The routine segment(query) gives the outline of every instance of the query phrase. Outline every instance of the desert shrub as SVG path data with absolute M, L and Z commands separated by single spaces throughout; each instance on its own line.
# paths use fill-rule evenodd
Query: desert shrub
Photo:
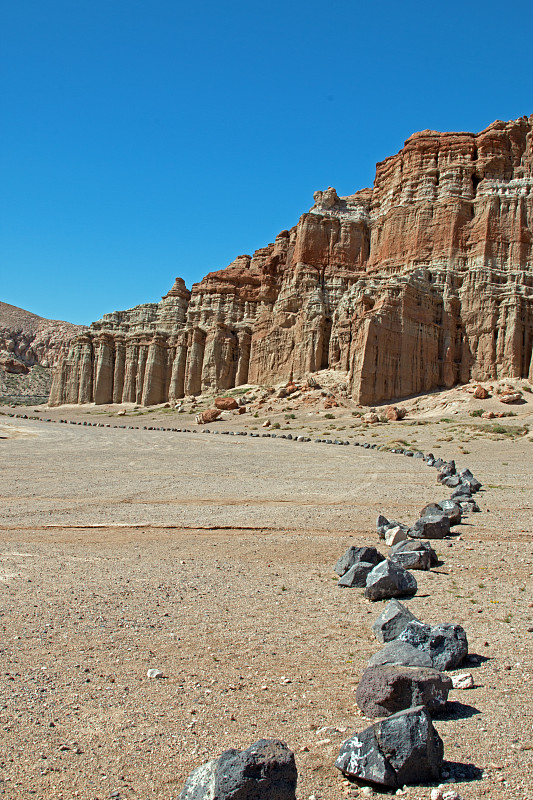
M 325 416 L 326 419 L 335 419 L 335 415 L 331 413 L 326 413 Z
M 483 409 L 476 409 L 472 411 L 471 410 L 470 415 L 472 417 L 481 417 L 483 413 Z

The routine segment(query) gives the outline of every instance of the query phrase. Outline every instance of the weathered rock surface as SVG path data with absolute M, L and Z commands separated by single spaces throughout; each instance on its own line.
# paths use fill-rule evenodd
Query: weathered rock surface
M 395 599 L 391 599 L 383 611 L 372 625 L 372 630 L 378 641 L 383 642 L 391 641 L 397 638 L 407 625 L 410 622 L 417 619 L 407 607 Z
M 234 410 L 238 408 L 238 403 L 235 398 L 229 397 L 219 397 L 215 399 L 215 408 L 222 410 Z
M 407 413 L 406 408 L 390 405 L 385 409 L 385 415 L 389 421 L 396 421 L 404 419 Z
M 375 565 L 368 562 L 362 561 L 356 563 L 348 569 L 338 581 L 338 586 L 352 588 L 362 588 L 366 587 L 368 575 L 373 570 Z
M 507 393 L 509 394 L 504 394 L 499 397 L 501 403 L 508 404 L 512 404 L 520 402 L 522 399 L 521 393 Z
M 385 541 L 387 532 L 392 529 L 399 528 L 407 533 L 408 529 L 408 526 L 394 520 L 388 520 L 384 515 L 380 514 L 377 518 L 376 522 L 376 526 L 379 538 Z
M 434 626 L 427 625 L 417 621 L 412 621 L 403 629 L 398 640 L 404 642 L 429 655 L 434 668 L 440 670 L 448 670 L 457 668 L 468 654 L 468 644 L 465 631 L 460 625 L 451 623 L 444 623 Z
M 444 513 L 439 514 L 434 514 L 422 517 L 414 523 L 414 524 L 409 530 L 408 534 L 411 538 L 434 539 L 441 539 L 450 534 L 450 518 Z
M 389 558 L 407 568 L 403 563 L 401 556 L 410 553 L 418 554 L 423 553 L 427 554 L 428 560 L 428 566 L 419 566 L 418 569 L 428 569 L 437 566 L 439 562 L 437 554 L 428 541 L 414 539 L 401 542 L 393 546 L 389 553 Z M 409 569 L 417 567 L 409 567 Z
M 290 231 L 283 230 L 274 242 L 250 255 L 239 256 L 228 268 L 209 274 L 189 292 L 180 278 L 160 302 L 108 314 L 77 339 L 55 373 L 50 403 L 131 401 L 151 405 L 209 389 L 222 391 L 246 383 L 269 383 L 301 377 L 327 367 L 345 372 L 351 397 L 366 405 L 468 381 L 510 377 L 532 377 L 533 309 L 532 241 L 533 197 L 533 115 L 508 122 L 497 121 L 479 134 L 424 131 L 411 135 L 400 152 L 377 165 L 374 187 L 340 198 L 332 187 L 314 194 L 315 204 Z
M 365 596 L 372 601 L 397 597 L 409 596 L 415 594 L 417 590 L 417 583 L 415 578 L 402 567 L 388 559 L 376 565 L 368 575 L 366 583 Z
M 407 531 L 400 525 L 398 525 L 393 527 L 386 530 L 384 540 L 386 545 L 390 546 L 394 546 L 400 542 L 407 540 Z
M 387 643 L 383 648 L 372 656 L 368 661 L 369 666 L 376 666 L 389 664 L 393 665 L 414 666 L 433 668 L 433 661 L 428 653 L 406 642 L 397 639 Z
M 422 707 L 416 707 L 395 714 L 354 735 L 343 743 L 335 765 L 344 775 L 393 788 L 401 787 L 406 784 L 435 781 L 440 777 L 443 759 L 443 742 L 433 726 L 429 713 Z
M 453 500 L 449 499 L 443 499 L 445 500 L 439 501 L 438 505 L 443 512 L 449 517 L 451 527 L 460 523 L 462 518 L 462 512 L 461 507 L 458 503 Z
M 199 767 L 190 774 L 180 795 L 178 800 L 295 800 L 296 795 L 297 773 L 294 756 L 283 742 L 273 739 L 261 739 L 243 751 L 232 749 L 224 752 L 216 759 L 206 763 Z
M 388 716 L 415 706 L 424 706 L 432 715 L 443 709 L 447 700 L 448 694 L 452 687 L 451 679 L 433 668 L 410 667 L 390 665 L 368 667 L 363 674 L 356 692 L 356 703 L 367 717 L 377 717 Z
M 221 414 L 221 410 L 218 408 L 209 408 L 197 415 L 196 420 L 197 424 L 208 424 L 213 422 L 220 418 Z
M 351 546 L 339 559 L 335 565 L 334 570 L 339 576 L 343 576 L 354 564 L 361 562 L 366 562 L 375 565 L 384 560 L 384 556 L 374 547 L 361 547 Z

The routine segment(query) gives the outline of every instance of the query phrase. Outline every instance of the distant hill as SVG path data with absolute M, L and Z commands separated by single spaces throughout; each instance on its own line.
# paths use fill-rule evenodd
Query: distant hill
M 67 354 L 70 341 L 85 330 L 84 326 L 74 325 L 64 321 L 46 319 L 28 311 L 0 301 L 0 402 L 15 401 L 21 398 L 33 399 L 41 403 L 50 391 L 52 367 Z

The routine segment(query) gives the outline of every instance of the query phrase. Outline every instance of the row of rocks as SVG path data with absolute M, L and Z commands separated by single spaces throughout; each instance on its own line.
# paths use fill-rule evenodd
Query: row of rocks
M 464 511 L 479 510 L 471 496 L 482 487 L 469 470 L 457 473 L 454 463 L 406 450 L 395 449 L 398 454 L 419 458 L 438 469 L 438 484 L 453 488 L 452 499 L 425 505 L 416 524 L 410 527 L 382 516 L 378 517 L 378 535 L 390 548 L 388 559 L 373 547 L 350 547 L 335 566 L 340 586 L 365 588 L 365 596 L 372 601 L 392 598 L 373 625 L 373 632 L 384 647 L 371 658 L 357 689 L 356 700 L 364 715 L 384 718 L 343 742 L 335 765 L 345 776 L 390 788 L 439 779 L 443 761 L 443 743 L 432 722 L 431 715 L 440 712 L 446 703 L 453 681 L 441 671 L 453 669 L 461 663 L 468 651 L 466 635 L 461 626 L 449 623 L 433 626 L 425 625 L 394 598 L 412 595 L 418 590 L 416 580 L 406 568 L 426 570 L 439 563 L 437 554 L 426 539 L 449 536 L 451 526 L 460 523 Z M 285 743 L 275 739 L 262 739 L 241 751 L 232 749 L 194 770 L 186 781 L 179 800 L 236 800 L 296 800 L 297 773 L 294 756 Z M 139 429 L 130 426 L 71 421 L 88 426 Z M 174 429 L 143 426 L 144 430 L 193 432 L 186 428 Z M 309 442 L 309 437 L 294 437 L 282 434 L 278 437 Z M 317 440 L 321 443 L 347 445 L 343 440 Z M 248 432 L 224 431 L 225 435 L 244 435 Z M 42 418 L 13 414 L 9 416 L 38 420 Z M 276 438 L 276 434 L 261 434 L 267 438 Z
M 467 637 L 463 628 L 455 624 L 426 625 L 418 620 L 407 607 L 393 599 L 373 624 L 372 629 L 378 640 L 385 643 L 384 647 L 371 658 L 356 690 L 356 703 L 367 717 L 387 717 L 344 741 L 335 764 L 346 776 L 393 788 L 409 783 L 437 780 L 440 776 L 443 760 L 443 744 L 432 723 L 431 716 L 443 710 L 453 685 L 451 678 L 443 674 L 443 670 L 456 669 L 468 653 Z
M 357 689 L 356 700 L 364 715 L 384 718 L 343 742 L 335 765 L 345 776 L 388 788 L 396 789 L 410 783 L 431 782 L 440 779 L 444 755 L 443 742 L 432 722 L 431 715 L 440 712 L 446 704 L 452 681 L 442 670 L 455 669 L 469 652 L 466 634 L 461 626 L 448 623 L 432 626 L 421 623 L 410 610 L 395 599 L 391 599 L 371 628 L 384 647 L 371 658 Z M 179 800 L 232 799 L 237 796 L 245 800 L 294 800 L 297 778 L 293 755 L 283 743 L 276 740 L 261 740 L 244 751 L 231 750 L 195 770 L 187 780 Z M 429 569 L 438 563 L 438 557 L 429 542 L 408 538 L 410 529 L 382 518 L 383 539 L 392 545 L 388 559 L 374 547 L 350 547 L 333 568 L 339 576 L 338 586 L 365 587 L 365 595 L 371 600 L 413 594 L 416 589 L 416 580 L 404 567 L 405 562 L 413 569 Z M 462 511 L 459 503 L 443 501 L 438 507 L 450 525 L 461 521 Z M 437 510 L 427 506 L 421 514 L 422 521 Z
M 443 538 L 451 534 L 451 527 L 460 523 L 465 511 L 480 511 L 471 494 L 480 490 L 481 484 L 468 469 L 457 472 L 455 462 L 445 462 L 430 455 L 422 457 L 427 464 L 438 469 L 437 483 L 454 489 L 451 499 L 425 505 L 414 525 L 410 527 L 380 515 L 377 521 L 378 536 L 391 548 L 388 560 L 373 547 L 349 548 L 334 566 L 341 586 L 365 586 L 365 595 L 372 601 L 375 571 L 387 572 L 389 579 L 382 597 L 392 597 L 372 626 L 373 634 L 385 646 L 370 659 L 356 690 L 356 702 L 365 716 L 386 718 L 355 734 L 343 743 L 335 765 L 346 777 L 397 789 L 405 784 L 436 780 L 440 777 L 443 760 L 443 743 L 432 723 L 431 716 L 443 710 L 454 683 L 445 671 L 457 668 L 468 654 L 468 641 L 464 630 L 459 624 L 447 623 L 431 626 L 423 623 L 404 605 L 395 598 L 405 595 L 405 568 L 428 569 L 438 564 L 437 556 L 427 539 Z M 470 676 L 461 676 L 462 685 L 472 685 Z

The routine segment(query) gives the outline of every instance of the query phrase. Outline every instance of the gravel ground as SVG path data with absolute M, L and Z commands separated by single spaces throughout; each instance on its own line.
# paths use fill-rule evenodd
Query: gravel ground
M 349 545 L 376 544 L 375 517 L 379 511 L 411 523 L 424 503 L 448 496 L 435 482 L 435 472 L 420 461 L 385 452 L 268 439 L 62 425 L 0 416 L 1 485 L 0 626 L 0 796 L 8 798 L 108 799 L 176 798 L 190 770 L 229 747 L 245 747 L 262 736 L 281 737 L 296 754 L 299 775 L 298 798 L 324 800 L 363 796 L 359 788 L 345 783 L 333 763 L 342 740 L 369 723 L 355 706 L 355 690 L 366 661 L 379 647 L 369 628 L 385 604 L 365 601 L 361 590 L 337 588 L 331 566 Z M 456 440 L 441 443 L 435 452 L 473 470 L 486 487 L 478 497 L 483 513 L 471 515 L 459 529 L 461 537 L 437 543 L 443 564 L 431 573 L 416 572 L 420 590 L 407 605 L 425 622 L 460 622 L 467 631 L 472 656 L 461 670 L 473 673 L 475 689 L 451 692 L 447 712 L 434 721 L 444 741 L 450 784 L 464 798 L 533 798 L 531 645 L 533 625 L 531 566 L 533 561 L 531 443 L 524 438 L 480 438 L 468 442 L 469 454 L 459 452 Z M 427 451 L 442 437 L 443 424 L 431 419 L 416 431 L 418 446 Z M 46 416 L 88 420 L 91 411 L 58 410 Z M 406 788 L 406 799 L 429 798 L 430 786 Z M 406 422 L 388 425 L 382 436 L 406 435 Z M 165 679 L 147 679 L 148 668 L 162 669 Z M 247 423 L 225 424 L 235 430 Z

